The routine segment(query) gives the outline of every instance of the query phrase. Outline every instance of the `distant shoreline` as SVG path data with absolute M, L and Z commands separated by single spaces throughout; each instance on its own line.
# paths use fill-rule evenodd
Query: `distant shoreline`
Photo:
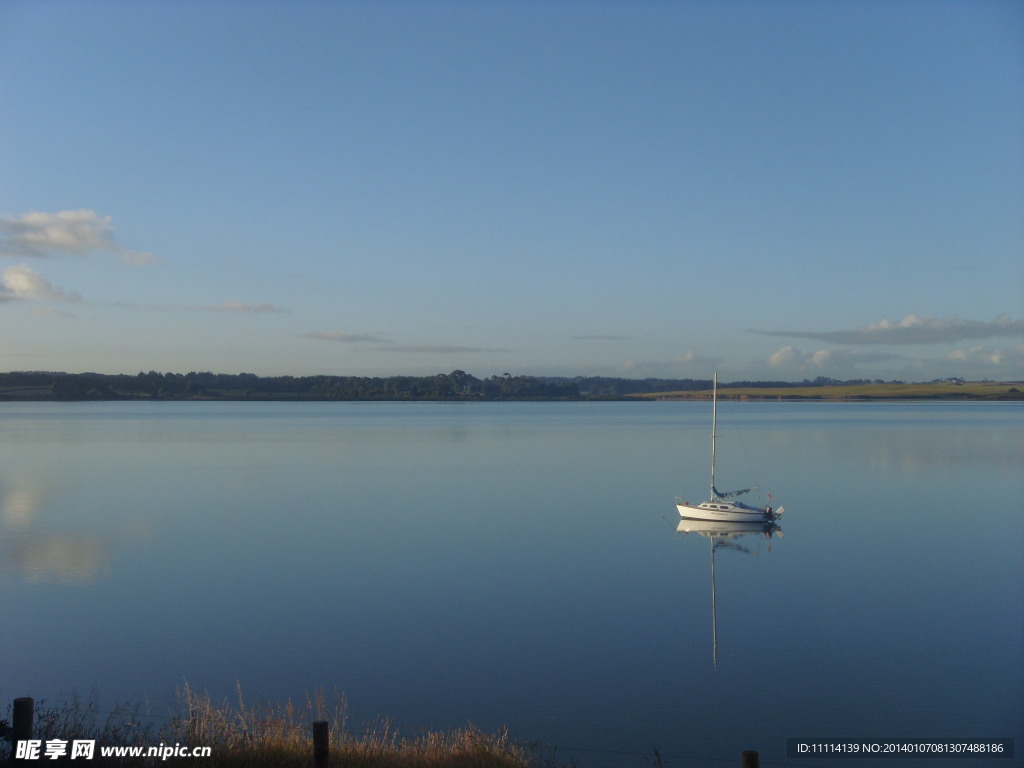
M 760 388 L 719 386 L 717 398 L 731 400 L 835 401 L 1017 401 L 1024 400 L 1024 382 L 965 382 L 961 383 L 933 382 L 912 384 L 905 383 L 809 386 L 777 387 Z M 712 398 L 709 390 L 696 392 L 669 392 L 633 395 L 629 399 L 660 400 L 702 400 Z
M 262 377 L 251 374 L 215 374 L 211 372 L 115 374 L 47 372 L 0 372 L 0 401 L 344 401 L 429 402 L 706 400 L 711 398 L 711 380 L 627 379 L 608 377 L 544 377 L 496 375 L 483 380 L 458 369 L 450 373 L 427 376 L 358 377 L 348 376 Z M 738 382 L 718 386 L 720 400 L 846 401 L 923 400 L 968 401 L 1024 401 L 1024 382 L 970 382 L 954 379 L 924 383 L 850 381 L 845 383 L 819 378 L 813 382 Z

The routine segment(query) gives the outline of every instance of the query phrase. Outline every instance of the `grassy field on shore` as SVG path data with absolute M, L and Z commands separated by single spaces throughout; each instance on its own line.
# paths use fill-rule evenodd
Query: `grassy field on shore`
M 388 719 L 361 725 L 349 721 L 344 696 L 329 702 L 321 692 L 301 703 L 252 704 L 244 700 L 240 688 L 236 698 L 217 701 L 186 686 L 180 693 L 177 710 L 163 717 L 140 706 L 120 706 L 107 713 L 95 703 L 76 699 L 58 704 L 36 701 L 33 739 L 40 740 L 39 764 L 76 765 L 84 761 L 71 756 L 70 747 L 74 740 L 95 741 L 95 753 L 86 765 L 132 768 L 143 766 L 200 766 L 207 768 L 308 768 L 314 764 L 312 722 L 328 722 L 330 765 L 351 768 L 559 768 L 557 764 L 534 748 L 516 742 L 505 729 L 490 734 L 470 725 L 460 729 L 400 734 Z M 162 748 L 164 753 L 153 756 L 123 754 L 101 755 L 101 748 Z M 66 753 L 53 760 L 43 755 L 45 744 L 55 739 L 67 745 Z M 198 747 L 207 751 L 205 755 L 193 751 Z
M 949 382 L 928 383 L 882 383 L 874 384 L 769 388 L 751 387 L 734 388 L 720 385 L 718 389 L 718 399 L 824 400 L 1024 400 L 1024 382 L 967 382 L 960 384 Z M 640 394 L 629 396 L 639 399 L 703 400 L 711 398 L 711 389 L 699 391 L 689 391 Z

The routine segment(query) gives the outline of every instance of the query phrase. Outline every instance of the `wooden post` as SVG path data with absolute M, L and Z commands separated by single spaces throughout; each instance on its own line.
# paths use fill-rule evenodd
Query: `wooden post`
M 14 699 L 13 704 L 11 738 L 11 761 L 20 764 L 28 764 L 29 760 L 16 760 L 18 742 L 32 739 L 34 714 L 34 700 L 28 696 Z
M 759 768 L 759 755 L 757 751 L 742 751 L 742 768 Z
M 315 768 L 326 768 L 329 764 L 329 750 L 330 738 L 328 721 L 317 721 L 312 723 L 313 729 L 313 742 L 314 764 Z

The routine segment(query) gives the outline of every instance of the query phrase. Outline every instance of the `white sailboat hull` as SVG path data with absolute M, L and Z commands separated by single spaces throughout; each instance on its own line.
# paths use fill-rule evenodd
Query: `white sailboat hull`
M 781 507 L 774 511 L 771 505 L 769 493 L 769 504 L 762 508 L 749 506 L 741 502 L 727 500 L 756 489 L 752 488 L 722 494 L 715 486 L 715 473 L 717 426 L 717 371 L 713 379 L 712 402 L 712 424 L 711 489 L 711 500 L 695 504 L 677 498 L 677 509 L 682 518 L 693 520 L 728 523 L 751 522 L 770 522 L 776 520 L 785 510 Z
M 676 506 L 681 517 L 686 519 L 721 522 L 765 522 L 775 520 L 782 512 L 781 507 L 777 512 L 769 507 L 763 508 L 751 507 L 742 503 L 719 500 L 715 500 L 696 504 L 692 504 L 682 501 L 677 502 Z

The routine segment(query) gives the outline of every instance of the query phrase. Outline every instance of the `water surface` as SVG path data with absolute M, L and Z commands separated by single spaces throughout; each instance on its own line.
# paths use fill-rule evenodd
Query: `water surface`
M 0 678 L 0 695 L 55 699 L 77 692 L 112 704 L 143 695 L 157 709 L 184 683 L 229 697 L 239 683 L 249 699 L 302 699 L 313 690 L 344 691 L 354 720 L 393 716 L 403 728 L 506 725 L 525 740 L 557 744 L 559 756 L 588 765 L 645 765 L 654 748 L 677 765 L 737 764 L 740 750 L 756 749 L 769 764 L 824 765 L 828 760 L 786 760 L 786 738 L 1013 738 L 1024 749 L 1024 524 L 1020 405 L 992 403 L 726 403 L 719 409 L 719 488 L 757 483 L 785 508 L 780 537 L 747 536 L 715 552 L 715 647 L 712 634 L 711 538 L 679 532 L 673 497 L 701 498 L 709 483 L 710 417 L 707 403 L 185 403 L 0 403 L 0 571 L 5 599 L 0 648 L 11 663 Z

